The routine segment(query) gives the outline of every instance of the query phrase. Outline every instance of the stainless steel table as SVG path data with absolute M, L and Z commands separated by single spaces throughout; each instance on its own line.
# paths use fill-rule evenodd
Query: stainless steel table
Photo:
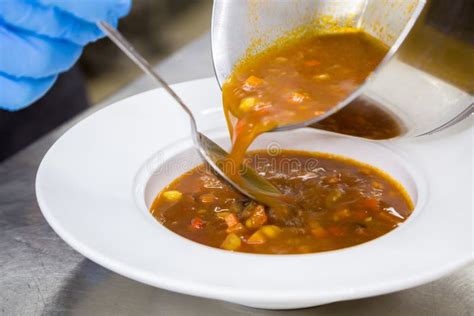
M 257 310 L 227 303 L 182 295 L 147 286 L 116 274 L 88 260 L 66 245 L 51 229 L 42 216 L 36 201 L 34 183 L 36 171 L 42 157 L 55 140 L 72 124 L 99 108 L 119 99 L 155 87 L 153 83 L 144 78 L 140 78 L 124 88 L 108 100 L 41 139 L 12 158 L 0 165 L 0 315 L 61 315 L 65 314 L 84 315 L 270 315 L 290 314 L 303 315 L 470 315 L 474 313 L 473 265 L 466 266 L 449 276 L 435 282 L 405 291 L 372 298 L 336 303 L 313 308 L 286 312 Z M 191 43 L 157 66 L 160 72 L 171 82 L 184 81 L 213 75 L 209 36 L 205 35 Z

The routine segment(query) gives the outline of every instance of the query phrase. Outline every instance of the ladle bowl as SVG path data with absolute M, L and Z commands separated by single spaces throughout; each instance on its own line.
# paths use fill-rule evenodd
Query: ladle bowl
M 473 15 L 472 0 L 451 1 L 445 0 L 402 0 L 398 1 L 376 0 L 332 1 L 318 0 L 269 1 L 259 0 L 241 0 L 237 1 L 215 0 L 212 24 L 212 49 L 215 72 L 220 86 L 230 74 L 234 66 L 242 57 L 258 52 L 288 32 L 302 26 L 326 31 L 338 26 L 359 28 L 385 43 L 390 49 L 386 56 L 373 73 L 359 88 L 331 110 L 322 115 L 296 125 L 287 125 L 277 129 L 283 130 L 310 125 L 330 116 L 350 103 L 367 99 L 398 121 L 401 127 L 400 137 L 411 137 L 434 133 L 458 122 L 472 113 L 474 82 L 474 49 L 472 23 Z

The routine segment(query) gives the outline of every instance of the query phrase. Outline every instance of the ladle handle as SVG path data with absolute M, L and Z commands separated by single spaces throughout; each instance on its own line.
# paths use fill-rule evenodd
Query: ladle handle
M 106 22 L 102 21 L 97 23 L 97 25 L 109 38 L 111 40 L 138 66 L 148 75 L 156 81 L 160 83 L 163 88 L 169 93 L 189 116 L 191 121 L 193 134 L 197 133 L 197 125 L 191 110 L 187 106 L 184 102 L 175 92 L 163 78 L 154 71 L 152 67 L 144 57 L 140 55 L 130 42 L 117 30 Z

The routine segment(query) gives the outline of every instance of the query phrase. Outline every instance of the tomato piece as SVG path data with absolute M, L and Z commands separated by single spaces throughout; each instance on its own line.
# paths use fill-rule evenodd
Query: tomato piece
M 345 235 L 346 233 L 346 229 L 344 227 L 338 226 L 331 226 L 327 228 L 328 232 L 334 236 L 339 237 L 341 237 Z
M 196 217 L 191 220 L 191 227 L 194 229 L 198 230 L 203 228 L 205 224 L 203 220 L 201 218 L 197 217 Z

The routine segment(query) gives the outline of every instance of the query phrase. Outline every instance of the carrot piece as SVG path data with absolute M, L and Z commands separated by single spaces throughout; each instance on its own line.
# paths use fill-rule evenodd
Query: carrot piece
M 329 234 L 327 230 L 321 227 L 316 227 L 311 229 L 311 233 L 317 238 L 324 238 L 328 236 Z
M 196 217 L 191 220 L 191 228 L 198 230 L 203 228 L 205 224 L 204 222 L 201 218 L 197 217 Z
M 238 224 L 239 222 L 238 218 L 237 217 L 234 213 L 229 213 L 228 215 L 224 217 L 224 219 L 229 228 L 233 226 Z
M 229 233 L 237 233 L 244 232 L 246 231 L 246 227 L 243 224 L 239 223 L 237 224 L 236 224 L 227 228 L 226 232 Z
M 343 227 L 337 226 L 330 226 L 332 227 L 328 227 L 328 229 L 329 233 L 337 237 L 340 237 L 345 235 L 346 231 Z
M 315 59 L 310 59 L 312 60 L 307 60 L 305 63 L 306 66 L 311 66 L 309 67 L 315 66 L 319 66 L 321 64 L 320 61 L 319 61 Z
M 366 198 L 362 203 L 363 206 L 370 210 L 375 211 L 379 209 L 379 202 L 377 199 L 373 198 Z

